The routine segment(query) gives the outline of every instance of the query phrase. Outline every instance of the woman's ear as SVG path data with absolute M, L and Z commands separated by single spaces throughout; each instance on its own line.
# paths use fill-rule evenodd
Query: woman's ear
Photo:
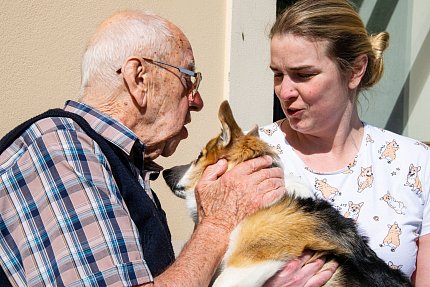
M 121 70 L 122 75 L 125 82 L 130 95 L 132 96 L 139 107 L 146 107 L 148 84 L 148 78 L 149 74 L 143 59 L 135 57 L 129 57 L 124 63 Z
M 350 89 L 354 89 L 358 87 L 366 71 L 367 66 L 368 62 L 368 56 L 364 54 L 359 56 L 354 60 L 354 63 L 351 71 L 351 75 L 349 80 L 348 85 Z

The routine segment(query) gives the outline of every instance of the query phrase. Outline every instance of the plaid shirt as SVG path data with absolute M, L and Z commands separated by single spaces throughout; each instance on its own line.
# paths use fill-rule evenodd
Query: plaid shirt
M 78 125 L 68 118 L 45 118 L 34 124 L 6 150 L 0 156 L 0 263 L 14 286 L 131 286 L 151 282 L 153 279 L 143 258 L 137 229 L 132 221 L 110 170 L 109 164 L 96 143 L 84 133 Z M 80 115 L 100 134 L 129 155 L 136 142 L 140 144 L 135 134 L 117 121 L 85 105 L 68 100 L 64 110 Z M 139 175 L 139 180 L 144 187 L 143 179 Z

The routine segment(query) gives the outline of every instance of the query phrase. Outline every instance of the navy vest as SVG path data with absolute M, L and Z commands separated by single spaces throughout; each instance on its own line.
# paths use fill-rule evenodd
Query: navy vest
M 11 131 L 4 137 L 0 141 L 0 154 L 7 148 L 26 130 L 34 123 L 41 119 L 49 117 L 66 117 L 71 119 L 79 125 L 87 135 L 93 139 L 100 147 L 110 164 L 111 170 L 131 217 L 139 232 L 144 259 L 154 277 L 163 272 L 174 260 L 174 253 L 171 241 L 171 235 L 167 223 L 166 216 L 155 193 L 153 193 L 154 201 L 149 197 L 132 172 L 126 155 L 119 148 L 108 141 L 91 128 L 84 118 L 76 114 L 59 109 L 51 109 L 23 123 Z M 11 286 L 3 269 L 0 267 L 0 286 Z

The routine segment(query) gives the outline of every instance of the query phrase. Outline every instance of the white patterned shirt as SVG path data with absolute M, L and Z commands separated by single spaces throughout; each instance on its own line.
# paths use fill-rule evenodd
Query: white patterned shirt
M 357 221 L 360 232 L 369 238 L 369 245 L 384 261 L 393 268 L 399 267 L 409 278 L 415 270 L 417 251 L 416 241 L 419 237 L 430 233 L 430 151 L 428 146 L 418 141 L 364 123 L 364 134 L 360 149 L 353 161 L 341 170 L 327 173 L 317 173 L 308 168 L 285 139 L 285 134 L 279 129 L 278 122 L 260 128 L 259 132 L 262 139 L 267 142 L 279 152 L 286 173 L 301 177 L 312 187 L 316 196 L 328 200 L 343 215 Z

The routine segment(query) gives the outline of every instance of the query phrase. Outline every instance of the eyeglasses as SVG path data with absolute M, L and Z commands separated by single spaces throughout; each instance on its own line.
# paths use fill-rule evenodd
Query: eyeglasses
M 192 85 L 192 98 L 194 99 L 195 94 L 199 91 L 198 90 L 199 86 L 202 79 L 202 76 L 200 72 L 195 72 L 182 67 L 177 66 L 167 63 L 161 61 L 157 61 L 152 59 L 141 57 L 143 59 L 147 61 L 155 64 L 159 64 L 168 66 L 176 69 L 181 73 L 188 75 Z M 121 72 L 121 68 L 116 71 L 119 75 Z

